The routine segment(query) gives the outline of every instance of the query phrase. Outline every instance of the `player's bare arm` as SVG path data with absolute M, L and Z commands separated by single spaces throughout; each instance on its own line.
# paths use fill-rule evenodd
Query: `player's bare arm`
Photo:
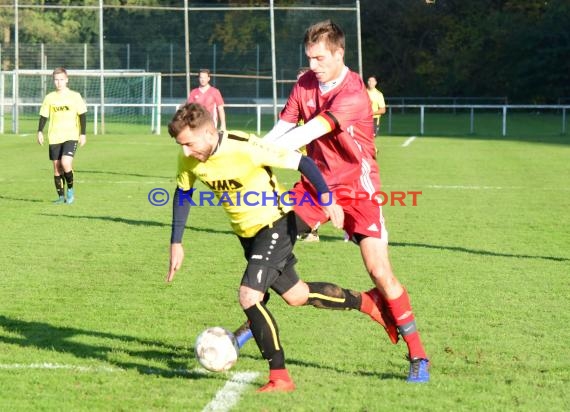
M 184 258 L 184 251 L 182 243 L 171 243 L 170 248 L 170 264 L 168 273 L 165 281 L 169 283 L 173 280 L 176 273 L 180 268 L 183 262 Z
M 82 148 L 86 143 L 86 113 L 83 113 L 79 115 L 80 125 L 80 130 L 79 143 Z
M 226 127 L 226 121 L 225 110 L 222 104 L 217 108 L 218 112 L 218 116 L 220 121 L 220 130 L 227 130 Z
M 180 268 L 184 259 L 184 250 L 182 244 L 182 239 L 185 227 L 190 211 L 190 203 L 186 201 L 180 201 L 180 193 L 182 190 L 184 196 L 191 196 L 191 190 L 185 191 L 177 187 L 173 199 L 173 211 L 171 229 L 170 256 L 169 269 L 165 281 L 170 282 L 173 280 L 176 273 Z

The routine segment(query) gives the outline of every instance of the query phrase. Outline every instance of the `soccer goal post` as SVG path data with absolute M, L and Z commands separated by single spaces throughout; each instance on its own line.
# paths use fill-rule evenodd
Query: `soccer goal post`
M 137 71 L 68 70 L 69 88 L 80 93 L 87 104 L 89 123 L 93 124 L 92 134 L 109 133 L 119 133 L 123 130 L 132 130 L 128 125 L 137 125 L 148 126 L 151 133 L 160 134 L 161 116 L 161 74 Z M 51 70 L 0 71 L 0 133 L 4 133 L 9 119 L 10 120 L 12 133 L 20 133 L 21 124 L 26 124 L 27 128 L 32 127 L 23 122 L 37 120 L 39 109 L 46 94 L 54 90 Z

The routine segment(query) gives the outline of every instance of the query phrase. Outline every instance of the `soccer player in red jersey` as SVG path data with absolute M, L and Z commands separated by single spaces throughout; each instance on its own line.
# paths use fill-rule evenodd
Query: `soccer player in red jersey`
M 224 102 L 220 90 L 210 84 L 211 77 L 210 76 L 210 70 L 206 69 L 200 69 L 199 74 L 199 87 L 195 88 L 191 90 L 187 100 L 188 103 L 198 103 L 206 107 L 207 110 L 211 113 L 215 126 L 218 127 L 218 119 L 219 121 L 219 130 L 226 130 L 226 122 L 224 106 Z
M 380 203 L 372 194 L 380 190 L 380 177 L 376 157 L 372 108 L 364 83 L 358 74 L 344 65 L 345 38 L 341 28 L 329 20 L 314 24 L 306 30 L 304 40 L 305 50 L 311 70 L 299 78 L 292 91 L 277 123 L 265 138 L 283 146 L 294 149 L 307 145 L 307 154 L 315 161 L 333 192 L 343 193 L 345 218 L 344 228 L 351 240 L 359 245 L 365 266 L 375 286 L 368 292 L 383 312 L 385 320 L 391 320 L 393 328 L 386 328 L 392 342 L 397 343 L 399 333 L 407 344 L 410 364 L 408 382 L 429 382 L 429 362 L 418 332 L 408 293 L 393 273 L 388 254 L 388 237 Z M 328 220 L 320 207 L 309 202 L 295 205 L 295 213 L 312 229 Z M 318 194 L 306 178 L 302 177 L 293 190 L 297 199 L 309 194 L 316 200 Z M 296 128 L 299 119 L 303 120 L 304 124 Z M 361 193 L 369 194 L 368 198 L 362 199 Z
M 247 263 L 239 288 L 239 302 L 248 320 L 245 329 L 249 328 L 249 336 L 253 336 L 263 356 L 269 363 L 269 382 L 257 391 L 262 392 L 289 392 L 296 388 L 286 366 L 285 357 L 276 320 L 267 306 L 269 288 L 280 296 L 291 306 L 311 305 L 318 308 L 361 311 L 386 328 L 386 322 L 369 294 L 349 290 L 328 282 L 303 282 L 294 268 L 297 260 L 293 253 L 297 232 L 296 220 L 290 202 L 279 200 L 288 192 L 279 182 L 271 167 L 298 169 L 330 202 L 323 206 L 336 227 L 342 227 L 344 210 L 332 200 L 330 191 L 314 161 L 298 152 L 273 145 L 254 136 L 238 131 L 217 131 L 205 106 L 191 103 L 185 105 L 177 111 L 168 127 L 169 133 L 181 147 L 178 162 L 177 189 L 174 195 L 169 270 L 166 280 L 171 282 L 184 261 L 183 235 L 190 210 L 190 201 L 197 179 L 209 186 L 228 215 L 233 230 L 240 240 Z M 238 343 L 247 338 L 239 334 Z

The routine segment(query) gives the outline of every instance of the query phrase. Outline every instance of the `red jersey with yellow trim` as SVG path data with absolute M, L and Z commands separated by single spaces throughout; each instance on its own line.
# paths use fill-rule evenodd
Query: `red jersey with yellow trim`
M 371 180 L 379 186 L 379 177 L 375 158 L 374 129 L 371 103 L 365 86 L 358 73 L 348 70 L 339 83 L 323 93 L 312 70 L 303 75 L 296 83 L 280 116 L 282 120 L 291 123 L 296 123 L 301 119 L 305 123 L 317 117 L 328 124 L 331 131 L 307 144 L 307 154 L 315 161 L 332 190 L 341 186 L 356 187 L 364 169 L 376 174 Z

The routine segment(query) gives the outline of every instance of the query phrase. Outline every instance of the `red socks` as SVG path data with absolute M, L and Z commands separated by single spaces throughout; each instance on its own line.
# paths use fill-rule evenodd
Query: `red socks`
M 427 358 L 427 356 L 424 349 L 417 329 L 408 294 L 405 288 L 401 296 L 395 299 L 387 301 L 389 308 L 396 322 L 400 334 L 408 346 L 409 354 L 409 358 Z

